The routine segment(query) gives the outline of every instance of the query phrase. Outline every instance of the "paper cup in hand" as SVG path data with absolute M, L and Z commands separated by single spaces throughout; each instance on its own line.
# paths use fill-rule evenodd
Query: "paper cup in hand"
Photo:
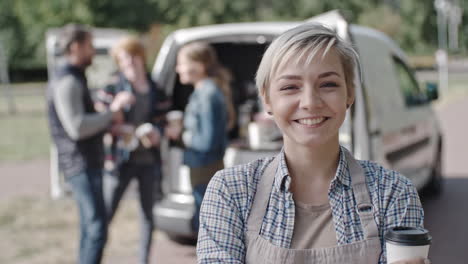
M 145 148 L 149 148 L 152 146 L 152 142 L 151 141 L 148 137 L 148 133 L 152 132 L 153 130 L 154 129 L 152 124 L 150 123 L 145 123 L 141 125 L 136 129 L 135 134 L 141 141 L 143 145 Z
M 168 122 L 169 126 L 183 127 L 183 113 L 182 111 L 174 110 L 172 111 L 171 111 L 166 114 L 166 118 Z
M 406 260 L 414 258 L 428 258 L 429 249 L 431 242 L 431 237 L 426 229 L 421 228 L 409 227 L 393 227 L 385 234 L 387 257 L 387 263 L 391 264 L 391 263 L 403 260 Z

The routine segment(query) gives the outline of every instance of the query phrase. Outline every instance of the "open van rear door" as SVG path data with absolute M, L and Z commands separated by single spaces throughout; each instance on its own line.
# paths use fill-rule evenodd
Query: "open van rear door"
M 346 41 L 351 41 L 351 39 L 348 28 L 349 24 L 343 16 L 338 10 L 334 10 L 310 18 L 305 21 L 308 22 L 314 22 L 326 25 L 336 31 L 341 38 Z M 352 116 L 351 111 L 347 111 L 346 117 L 344 122 L 340 129 L 339 136 L 339 140 L 341 145 L 345 147 L 349 150 L 353 152 L 355 151 L 353 144 L 353 129 Z M 356 76 L 355 80 L 356 80 L 355 86 L 356 92 L 356 97 L 361 91 L 361 86 L 359 81 L 360 69 L 356 69 L 355 72 Z M 362 156 L 359 150 L 359 153 L 355 153 L 358 157 Z

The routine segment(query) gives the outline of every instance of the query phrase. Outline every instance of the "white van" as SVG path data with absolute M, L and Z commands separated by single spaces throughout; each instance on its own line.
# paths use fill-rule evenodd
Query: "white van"
M 352 43 L 358 51 L 361 61 L 362 83 L 356 83 L 356 102 L 348 114 L 340 133 L 340 142 L 355 154 L 356 158 L 374 160 L 387 167 L 399 171 L 412 180 L 417 188 L 430 187 L 433 192 L 440 190 L 441 180 L 441 168 L 442 134 L 435 114 L 431 107 L 431 101 L 437 98 L 437 87 L 427 91 L 420 88 L 402 50 L 387 36 L 370 28 L 354 25 L 349 25 L 336 10 L 310 19 L 327 25 L 335 29 L 342 38 Z M 211 43 L 215 48 L 221 61 L 234 75 L 232 90 L 239 119 L 238 128 L 230 134 L 232 142 L 225 155 L 225 165 L 230 166 L 246 162 L 265 156 L 272 156 L 280 150 L 281 144 L 256 144 L 254 149 L 245 130 L 245 123 L 250 121 L 251 112 L 255 111 L 257 99 L 254 76 L 264 51 L 274 38 L 286 30 L 302 22 L 267 22 L 212 25 L 178 30 L 167 37 L 156 60 L 152 73 L 154 79 L 160 87 L 164 87 L 173 100 L 175 109 L 184 110 L 193 87 L 181 85 L 175 69 L 177 51 L 185 44 L 195 41 L 203 41 Z M 181 162 L 182 150 L 175 146 L 168 145 L 163 149 L 164 183 L 165 198 L 154 207 L 155 222 L 158 228 L 173 237 L 194 237 L 196 232 L 192 230 L 190 222 L 193 216 L 194 204 L 190 184 L 189 170 Z

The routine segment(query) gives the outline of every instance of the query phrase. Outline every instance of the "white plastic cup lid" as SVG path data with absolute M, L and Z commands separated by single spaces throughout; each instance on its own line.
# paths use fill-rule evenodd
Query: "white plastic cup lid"
M 183 112 L 178 110 L 172 110 L 174 111 L 170 111 L 166 114 L 166 118 L 170 121 L 175 120 L 179 120 L 183 119 Z

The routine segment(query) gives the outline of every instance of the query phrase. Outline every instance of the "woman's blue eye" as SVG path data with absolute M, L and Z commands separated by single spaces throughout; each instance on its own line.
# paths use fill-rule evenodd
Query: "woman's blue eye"
M 326 87 L 324 88 L 333 87 L 338 87 L 338 84 L 334 82 L 327 82 L 322 84 L 321 83 L 320 87 Z
M 279 89 L 282 91 L 285 90 L 291 90 L 296 88 L 296 86 L 285 86 Z

